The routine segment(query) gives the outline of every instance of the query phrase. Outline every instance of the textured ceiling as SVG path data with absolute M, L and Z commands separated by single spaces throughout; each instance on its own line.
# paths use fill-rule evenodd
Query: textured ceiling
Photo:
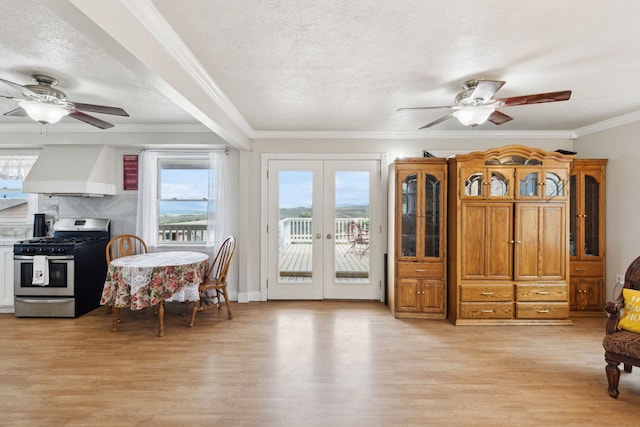
M 345 132 L 358 131 L 400 134 L 413 131 L 448 112 L 444 110 L 396 112 L 399 107 L 451 104 L 465 81 L 474 77 L 507 81 L 496 96 L 505 97 L 572 89 L 571 101 L 504 108 L 515 119 L 498 127 L 489 122 L 475 129 L 494 131 L 572 131 L 640 111 L 640 97 L 635 84 L 640 65 L 640 26 L 635 22 L 640 14 L 640 1 L 563 0 L 513 1 L 360 0 L 356 1 L 328 0 L 313 2 L 274 0 L 187 0 L 119 1 L 0 0 L 3 9 L 0 77 L 22 83 L 35 71 L 51 73 L 60 79 L 60 86 L 72 100 L 124 107 L 132 117 L 112 119 L 114 123 L 141 124 L 202 124 L 228 139 L 240 141 L 283 131 L 299 136 L 311 132 Z M 473 131 L 452 119 L 421 132 L 447 131 Z M 0 124 L 24 122 L 28 119 L 1 117 Z

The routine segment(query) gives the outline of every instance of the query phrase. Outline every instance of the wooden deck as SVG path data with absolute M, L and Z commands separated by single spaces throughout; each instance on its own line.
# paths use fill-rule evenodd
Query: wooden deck
M 280 259 L 279 269 L 281 279 L 298 280 L 311 277 L 312 255 L 312 244 L 297 243 L 287 245 Z M 368 279 L 369 275 L 369 252 L 361 255 L 348 250 L 353 246 L 349 243 L 336 245 L 336 276 L 337 280 L 357 280 Z

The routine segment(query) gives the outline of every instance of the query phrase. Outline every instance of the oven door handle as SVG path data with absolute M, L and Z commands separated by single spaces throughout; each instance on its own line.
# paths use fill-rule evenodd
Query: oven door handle
M 47 259 L 51 261 L 56 261 L 73 260 L 75 256 L 71 255 L 59 255 L 49 256 L 48 254 Z M 34 257 L 35 256 L 27 255 L 14 255 L 14 260 L 22 260 L 33 261 Z
M 72 297 L 44 298 L 32 298 L 20 297 L 16 297 L 16 300 L 27 303 L 34 304 L 46 304 L 66 302 L 73 299 Z

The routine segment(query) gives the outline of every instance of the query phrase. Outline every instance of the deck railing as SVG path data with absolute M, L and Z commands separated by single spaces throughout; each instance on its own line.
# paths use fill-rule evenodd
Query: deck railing
M 207 238 L 207 224 L 194 224 L 176 223 L 174 224 L 165 224 L 159 225 L 159 231 L 158 240 L 164 242 L 169 242 L 173 241 L 182 242 L 206 242 Z
M 280 220 L 279 224 L 280 242 L 281 249 L 290 244 L 311 243 L 313 239 L 313 226 L 311 218 L 285 218 Z M 361 218 L 339 218 L 335 220 L 334 240 L 338 243 L 349 243 L 348 232 L 348 224 L 355 221 L 362 229 L 368 229 L 369 218 Z
M 202 224 L 176 223 L 174 224 L 163 224 L 159 226 L 158 240 L 166 242 L 168 241 L 189 242 L 205 242 L 207 237 L 207 224 Z M 291 244 L 304 243 L 311 243 L 313 239 L 313 224 L 311 218 L 286 218 L 279 221 L 280 243 L 281 247 Z M 360 218 L 342 218 L 336 219 L 335 223 L 334 238 L 337 243 L 348 243 L 348 224 L 355 221 L 362 229 L 368 229 L 369 218 L 362 217 Z

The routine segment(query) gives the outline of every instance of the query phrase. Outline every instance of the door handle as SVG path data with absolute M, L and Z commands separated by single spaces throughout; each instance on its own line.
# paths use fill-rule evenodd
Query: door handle
M 332 237 L 332 235 L 331 234 L 327 234 L 326 237 L 327 239 L 331 239 Z
M 316 239 L 320 239 L 321 237 L 321 235 L 322 234 L 318 233 L 315 235 Z

